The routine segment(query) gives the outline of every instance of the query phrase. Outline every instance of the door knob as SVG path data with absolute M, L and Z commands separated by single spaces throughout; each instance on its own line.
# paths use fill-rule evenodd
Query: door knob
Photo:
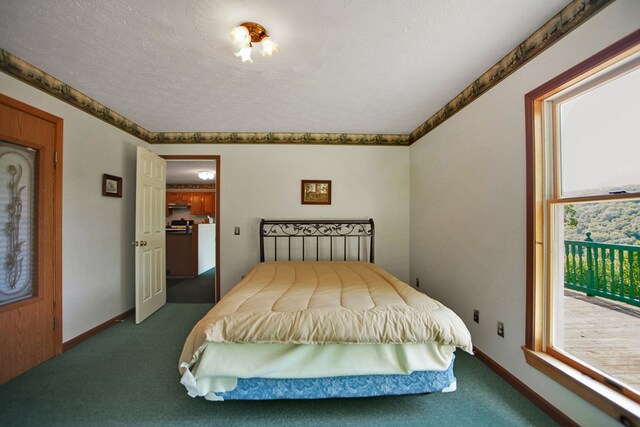
M 139 242 L 138 241 L 134 241 L 133 243 L 132 241 L 132 245 L 137 247 L 139 244 Z

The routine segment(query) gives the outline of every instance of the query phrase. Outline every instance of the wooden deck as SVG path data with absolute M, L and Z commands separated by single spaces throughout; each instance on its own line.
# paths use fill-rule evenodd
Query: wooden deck
M 565 323 L 564 327 L 565 341 L 564 349 L 584 361 L 635 388 L 640 391 L 640 309 L 630 305 L 597 297 L 588 297 L 582 293 L 565 290 Z

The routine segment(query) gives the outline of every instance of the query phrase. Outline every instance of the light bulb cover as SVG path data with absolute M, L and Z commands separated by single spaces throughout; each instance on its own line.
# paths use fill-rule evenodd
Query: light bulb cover
M 213 180 L 215 176 L 215 173 L 212 171 L 199 171 L 198 173 L 198 177 L 203 180 Z
M 251 39 L 249 31 L 246 27 L 242 26 L 237 26 L 232 29 L 230 33 L 231 38 L 233 43 L 239 48 L 249 46 Z
M 241 47 L 235 54 L 236 57 L 240 57 L 242 60 L 242 62 L 253 62 L 252 58 L 251 60 L 251 54 L 252 48 L 249 44 L 249 46 Z
M 262 56 L 266 56 L 266 55 L 270 56 L 274 53 L 278 51 L 278 44 L 274 42 L 268 36 L 263 38 L 261 43 L 262 45 L 262 50 L 261 52 Z

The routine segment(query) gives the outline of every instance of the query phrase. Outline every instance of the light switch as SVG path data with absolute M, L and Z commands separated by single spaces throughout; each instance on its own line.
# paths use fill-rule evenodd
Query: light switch
M 234 229 L 234 235 L 240 235 L 240 227 L 237 227 L 237 225 Z

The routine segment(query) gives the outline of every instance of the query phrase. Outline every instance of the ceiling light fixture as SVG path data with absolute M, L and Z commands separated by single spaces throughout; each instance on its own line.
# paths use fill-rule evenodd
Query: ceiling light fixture
M 212 171 L 203 170 L 198 172 L 198 177 L 202 180 L 213 180 L 215 176 L 214 172 Z
M 271 40 L 264 27 L 257 23 L 251 22 L 245 22 L 232 29 L 231 34 L 232 43 L 239 49 L 234 55 L 241 58 L 242 62 L 254 62 L 251 58 L 252 47 L 254 43 L 262 43 L 262 56 L 270 56 L 278 50 L 278 44 L 277 44 Z

